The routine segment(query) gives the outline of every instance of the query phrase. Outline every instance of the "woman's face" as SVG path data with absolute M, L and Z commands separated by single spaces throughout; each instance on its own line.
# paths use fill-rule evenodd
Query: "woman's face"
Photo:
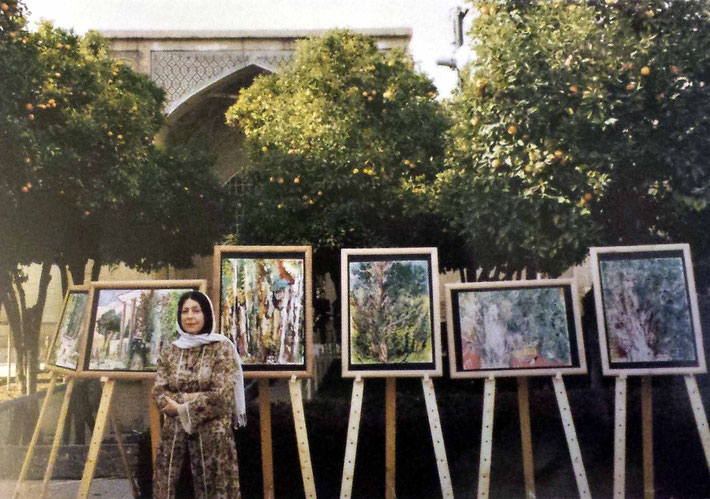
M 180 310 L 182 329 L 189 334 L 197 334 L 201 332 L 204 326 L 205 321 L 203 312 L 198 302 L 192 299 L 187 299 L 183 304 L 181 311 Z

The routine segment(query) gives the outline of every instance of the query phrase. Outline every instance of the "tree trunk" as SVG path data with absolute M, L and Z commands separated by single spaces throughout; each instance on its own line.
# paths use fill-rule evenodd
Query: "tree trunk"
M 38 289 L 38 293 L 37 300 L 32 307 L 26 307 L 22 314 L 23 324 L 23 335 L 25 338 L 26 363 L 25 368 L 27 372 L 26 381 L 27 385 L 27 389 L 26 393 L 30 394 L 36 392 L 36 382 L 39 369 L 39 342 L 41 330 L 41 323 L 47 297 L 48 287 L 51 281 L 51 271 L 52 263 L 43 262 Z M 22 285 L 18 281 L 18 288 Z
M 61 264 L 59 265 L 61 282 L 62 292 L 62 296 L 66 296 L 69 288 L 69 279 L 68 270 L 66 265 Z
M 68 265 L 68 270 L 71 275 L 73 284 L 76 285 L 80 285 L 84 284 L 85 276 L 85 272 L 86 262 L 82 262 L 78 263 L 73 263 Z
M 92 266 L 91 275 L 91 281 L 98 281 L 100 276 L 101 266 L 102 266 L 101 262 L 97 257 L 93 262 Z
M 20 271 L 16 269 L 3 274 L 1 283 L 2 291 L 1 299 L 5 308 L 16 354 L 16 375 L 22 389 L 26 386 L 25 381 L 25 354 L 26 350 L 25 345 L 25 337 L 23 333 L 23 325 L 20 302 L 15 290 L 15 284 L 16 273 Z
M 476 266 L 474 256 L 468 252 L 465 264 L 465 278 L 462 278 L 462 282 L 474 282 L 477 280 L 476 275 Z
M 23 285 L 26 281 L 26 275 L 19 269 L 10 272 L 11 285 L 7 286 L 7 280 L 2 287 L 3 293 L 0 298 L 3 302 L 14 341 L 17 355 L 17 365 L 16 372 L 21 385 L 23 395 L 36 392 L 36 381 L 39 364 L 39 341 L 41 321 L 46 302 L 48 286 L 51 280 L 51 263 L 43 263 L 42 267 L 36 304 L 31 307 L 27 306 Z

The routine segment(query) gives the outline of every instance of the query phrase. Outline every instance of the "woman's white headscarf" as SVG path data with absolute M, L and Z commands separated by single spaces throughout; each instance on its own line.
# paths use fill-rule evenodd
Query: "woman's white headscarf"
M 241 365 L 241 360 L 235 345 L 229 338 L 221 334 L 215 333 L 216 323 L 213 305 L 206 293 L 198 292 L 205 297 L 210 306 L 212 317 L 212 330 L 207 334 L 194 334 L 186 333 L 180 326 L 179 316 L 182 311 L 178 310 L 178 317 L 176 320 L 176 327 L 180 337 L 172 343 L 177 347 L 183 349 L 189 349 L 219 341 L 226 341 L 233 348 L 237 366 L 237 373 L 235 381 L 234 395 L 235 405 L 233 417 L 235 428 L 246 426 L 246 408 L 243 371 Z

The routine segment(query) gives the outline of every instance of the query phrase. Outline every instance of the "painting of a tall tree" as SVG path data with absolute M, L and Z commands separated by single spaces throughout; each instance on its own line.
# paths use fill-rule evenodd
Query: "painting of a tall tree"
M 648 374 L 705 372 L 705 366 L 694 282 L 688 244 L 600 248 L 591 248 L 595 294 L 604 372 L 611 375 L 618 372 Z
M 311 247 L 258 247 L 216 246 L 215 251 L 215 282 L 219 282 L 219 295 L 215 301 L 218 305 L 219 331 L 234 342 L 241 357 L 243 367 L 248 376 L 272 377 L 308 374 L 312 334 L 311 301 Z
M 452 377 L 520 376 L 581 373 L 586 372 L 576 289 L 571 280 L 558 279 L 554 280 L 518 281 L 447 284 L 447 319 L 452 333 L 449 339 Z
M 435 375 L 440 367 L 440 339 L 439 335 L 437 285 L 434 278 L 437 266 L 435 250 L 418 248 L 391 250 L 343 250 L 343 315 L 343 350 L 347 360 L 343 365 L 343 375 L 398 376 L 416 376 L 430 371 Z

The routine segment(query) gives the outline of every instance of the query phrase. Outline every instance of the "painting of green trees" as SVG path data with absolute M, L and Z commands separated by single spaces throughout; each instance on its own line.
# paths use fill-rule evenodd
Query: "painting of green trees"
M 305 297 L 305 258 L 300 258 L 246 257 L 223 257 L 221 264 L 220 332 L 233 340 L 236 345 L 246 369 L 262 366 L 297 365 L 305 364 L 306 352 Z
M 61 317 L 58 329 L 48 360 L 48 364 L 75 370 L 78 366 L 79 362 L 80 348 L 80 335 L 82 323 L 85 315 L 88 291 L 70 291 Z
M 648 362 L 696 361 L 695 337 L 682 257 L 612 258 L 600 256 L 599 267 L 609 357 L 611 362 L 635 363 Z
M 429 262 L 425 260 L 401 260 L 349 261 L 349 274 L 350 360 L 351 364 L 397 364 L 433 362 L 432 331 Z
M 460 332 L 462 368 L 466 370 L 493 369 L 516 369 L 565 366 L 571 366 L 573 362 L 570 339 L 575 331 L 570 331 L 568 319 L 569 310 L 564 287 L 547 287 L 458 291 L 458 313 Z

